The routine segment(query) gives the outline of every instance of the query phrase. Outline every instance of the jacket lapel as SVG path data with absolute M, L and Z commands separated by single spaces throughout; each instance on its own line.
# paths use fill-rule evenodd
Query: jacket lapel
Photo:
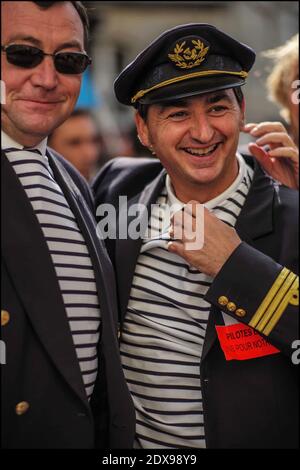
M 1 200 L 2 208 L 2 248 L 3 256 L 27 315 L 49 356 L 65 380 L 78 396 L 88 405 L 81 374 L 59 286 L 49 250 L 36 216 L 22 186 L 9 162 L 3 152 L 1 160 L 2 196 Z
M 255 245 L 255 240 L 263 236 L 267 235 L 273 231 L 273 203 L 275 198 L 280 202 L 278 198 L 278 183 L 264 173 L 261 167 L 255 161 L 253 181 L 246 199 L 237 221 L 236 228 L 237 232 L 242 239 L 250 244 Z
M 65 194 L 67 200 L 74 214 L 76 214 L 77 223 L 82 232 L 90 254 L 95 274 L 96 284 L 100 305 L 101 315 L 104 315 L 106 321 L 101 323 L 102 329 L 104 326 L 110 327 L 112 331 L 116 331 L 116 327 L 118 322 L 117 313 L 118 312 L 115 291 L 115 274 L 103 240 L 97 236 L 97 230 L 95 217 L 91 212 L 79 190 L 63 166 L 57 159 L 52 158 L 50 153 L 51 165 L 56 178 Z M 103 341 L 105 339 L 104 335 L 102 330 Z
M 49 160 L 56 179 L 64 193 L 73 212 L 76 217 L 78 225 L 81 230 L 87 245 L 93 265 L 101 315 L 101 339 L 98 344 L 99 364 L 99 370 L 97 383 L 101 389 L 106 391 L 108 398 L 106 411 L 110 417 L 114 427 L 113 435 L 117 435 L 118 443 L 123 442 L 125 446 L 131 445 L 130 437 L 134 434 L 135 417 L 133 406 L 129 412 L 124 405 L 124 401 L 117 398 L 121 396 L 129 402 L 130 398 L 129 391 L 125 382 L 120 380 L 123 374 L 119 353 L 119 347 L 117 335 L 118 309 L 114 270 L 102 239 L 97 236 L 95 218 L 82 195 L 61 162 L 50 155 Z M 99 397 L 95 396 L 98 390 L 96 385 L 94 397 L 95 403 L 99 402 Z M 97 412 L 96 421 L 100 412 L 97 405 L 93 413 Z M 125 420 L 127 420 L 130 413 L 131 419 L 124 425 Z
M 143 238 L 133 239 L 128 235 L 125 239 L 117 238 L 116 243 L 115 259 L 120 307 L 121 323 L 125 316 L 137 260 L 140 250 Z M 163 186 L 166 173 L 164 169 L 151 183 L 146 186 L 142 193 L 131 199 L 128 203 L 128 209 L 133 207 L 133 204 L 140 204 L 141 210 L 138 214 L 142 221 L 144 217 L 148 220 L 150 214 L 149 210 L 151 206 L 155 202 L 161 191 Z M 126 222 L 127 231 L 127 235 L 130 231 L 130 225 L 136 216 L 127 216 L 128 211 L 123 210 L 122 214 L 127 217 L 127 220 L 121 220 L 125 224 Z

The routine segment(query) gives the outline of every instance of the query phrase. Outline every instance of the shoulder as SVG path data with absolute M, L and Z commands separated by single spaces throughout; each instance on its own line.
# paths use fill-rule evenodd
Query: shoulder
M 143 190 L 145 186 L 149 183 L 161 172 L 163 168 L 159 160 L 152 158 L 117 157 L 109 161 L 100 171 L 96 176 L 92 183 L 92 187 L 96 201 L 105 201 L 116 195 L 124 194 L 130 197 L 138 193 Z
M 94 211 L 94 203 L 93 196 L 92 192 L 88 183 L 85 179 L 76 168 L 61 155 L 51 148 L 48 147 L 48 150 L 55 161 L 59 163 L 68 174 L 77 187 L 80 191 L 83 196 L 91 209 Z
M 107 162 L 94 179 L 92 183 L 92 187 L 96 188 L 100 181 L 102 181 L 106 178 L 110 178 L 115 180 L 115 183 L 126 178 L 131 179 L 139 175 L 143 175 L 148 174 L 150 179 L 153 174 L 154 178 L 161 170 L 162 166 L 159 160 L 152 158 L 144 158 L 122 157 L 117 157 Z

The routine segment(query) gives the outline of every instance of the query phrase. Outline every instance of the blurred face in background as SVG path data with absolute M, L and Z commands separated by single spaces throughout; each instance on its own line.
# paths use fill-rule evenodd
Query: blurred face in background
M 2 79 L 5 84 L 5 95 L 6 103 L 2 105 L 1 117 L 2 121 L 2 129 L 11 137 L 21 144 L 28 146 L 35 145 L 48 135 L 69 116 L 75 105 L 80 90 L 81 80 L 81 74 L 69 75 L 60 73 L 56 71 L 52 57 L 46 56 L 40 64 L 33 68 L 24 68 L 12 64 L 7 61 L 6 55 L 2 50 L 1 57 Z M 1 45 L 6 46 L 14 44 L 38 47 L 46 53 L 53 54 L 57 52 L 84 52 L 84 29 L 79 15 L 70 2 L 58 2 L 48 9 L 41 9 L 32 2 L 14 1 L 1 2 L 2 25 L 1 32 Z
M 83 115 L 79 116 L 72 116 L 53 132 L 48 142 L 49 146 L 51 147 L 63 156 L 74 165 L 83 176 L 88 180 L 90 179 L 95 169 L 96 164 L 99 158 L 101 147 L 99 140 L 97 128 L 95 123 L 92 117 L 88 115 Z

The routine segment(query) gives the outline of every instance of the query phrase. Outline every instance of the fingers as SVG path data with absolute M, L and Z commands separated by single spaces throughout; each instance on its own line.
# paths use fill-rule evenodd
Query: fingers
M 187 263 L 197 268 L 197 262 L 191 254 L 191 251 L 187 250 L 185 244 L 177 241 L 172 241 L 168 243 L 167 248 L 169 252 L 177 254 L 177 255 L 186 260 Z
M 296 147 L 293 141 L 289 135 L 285 132 L 270 132 L 261 137 L 256 140 L 256 144 L 261 146 L 268 145 L 276 144 L 276 146 L 281 145 L 279 146 L 286 147 Z
M 275 179 L 287 186 L 294 189 L 298 189 L 299 185 L 299 153 L 297 148 L 291 147 L 278 147 L 274 149 L 266 151 L 261 147 L 251 142 L 248 146 L 250 152 L 258 161 L 267 173 Z
M 242 130 L 252 136 L 257 138 L 256 144 L 262 146 L 269 145 L 272 149 L 280 146 L 283 147 L 296 147 L 296 146 L 283 124 L 279 122 L 263 122 L 258 124 L 254 123 L 249 123 L 244 126 Z
M 249 123 L 244 126 L 242 130 L 245 132 L 249 133 L 255 137 L 258 137 L 271 132 L 282 132 L 287 133 L 287 131 L 283 124 L 280 122 L 269 122 L 265 121 L 267 122 L 255 123 Z
M 176 226 L 182 225 L 186 222 L 185 221 L 189 219 L 189 215 L 192 219 L 196 219 L 198 210 L 199 210 L 199 206 L 203 206 L 198 202 L 193 200 L 187 204 L 180 210 L 174 213 L 171 218 L 171 225 Z M 194 223 L 194 220 L 191 221 Z
M 294 147 L 280 147 L 271 150 L 267 153 L 269 153 L 270 157 L 289 158 L 293 163 L 298 164 L 299 162 L 299 154 L 296 148 Z
M 267 165 L 271 158 L 289 158 L 294 164 L 299 165 L 299 152 L 296 146 L 280 146 L 276 148 L 266 151 L 259 145 L 257 140 L 257 143 L 252 143 L 248 144 L 248 148 L 251 154 L 257 158 L 257 160 L 261 162 L 263 166 Z
M 242 127 L 241 130 L 242 131 L 246 133 L 250 133 L 253 129 L 257 127 L 257 123 L 248 123 Z
M 262 158 L 268 158 L 268 154 L 266 150 L 259 146 L 255 143 L 249 143 L 248 146 L 249 151 L 256 157 L 259 159 Z
M 203 233 L 194 230 L 193 235 L 193 239 L 189 240 L 188 232 L 184 224 L 181 241 L 172 241 L 168 243 L 167 248 L 170 251 L 185 259 L 187 263 L 195 267 L 200 271 L 210 276 L 214 277 L 219 271 L 228 258 L 241 242 L 241 241 L 234 228 L 219 219 L 201 204 L 195 202 L 196 208 L 192 203 L 190 209 L 191 213 L 187 214 L 192 221 L 198 218 L 192 218 L 192 212 L 200 206 L 202 209 L 202 215 L 205 215 L 205 228 L 203 223 L 201 227 Z M 173 219 L 173 225 L 170 232 L 175 234 L 176 239 L 176 226 Z
M 184 209 L 173 214 L 169 231 L 170 238 L 177 240 L 184 244 L 185 249 L 201 249 L 203 241 L 204 219 L 205 211 L 209 212 L 204 206 L 196 201 L 190 201 L 184 208 Z M 190 244 L 194 244 L 192 248 Z
M 259 146 L 255 143 L 249 143 L 248 146 L 249 151 L 262 165 L 266 170 L 266 171 L 270 171 L 272 166 L 272 161 L 270 158 L 270 152 L 266 152 L 263 148 Z

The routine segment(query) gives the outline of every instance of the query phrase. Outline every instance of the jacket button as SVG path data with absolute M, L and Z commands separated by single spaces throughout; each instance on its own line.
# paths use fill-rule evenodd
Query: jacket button
M 26 413 L 30 406 L 28 402 L 24 401 L 19 403 L 18 403 L 15 408 L 16 414 L 18 415 L 22 415 Z
M 235 303 L 231 302 L 228 302 L 227 307 L 226 305 L 227 309 L 231 312 L 234 312 L 236 310 L 236 306 Z
M 220 296 L 218 299 L 218 303 L 223 306 L 226 306 L 227 305 L 229 301 L 227 297 L 223 296 Z
M 240 317 L 244 317 L 246 315 L 246 311 L 243 309 L 240 308 L 236 310 L 235 313 L 236 315 Z
M 8 324 L 10 320 L 10 316 L 9 312 L 5 310 L 1 310 L 1 326 L 4 326 Z

